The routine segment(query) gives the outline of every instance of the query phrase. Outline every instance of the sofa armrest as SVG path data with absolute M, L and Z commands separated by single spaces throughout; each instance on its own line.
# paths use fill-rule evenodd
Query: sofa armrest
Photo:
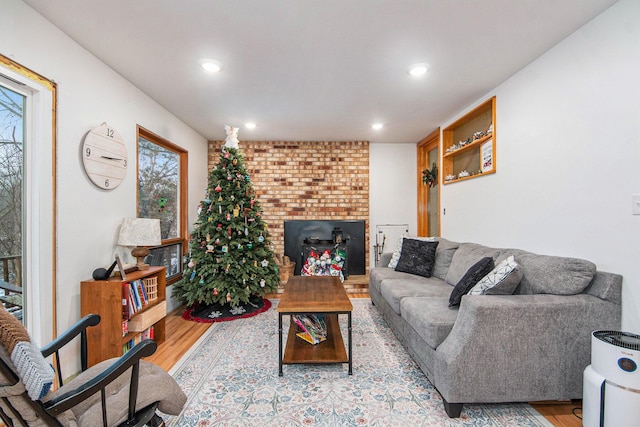
M 580 398 L 582 394 L 582 372 L 590 362 L 590 348 L 591 332 L 598 329 L 616 329 L 620 327 L 621 311 L 619 305 L 585 294 L 567 296 L 551 295 L 518 295 L 502 296 L 496 295 L 464 296 L 452 331 L 436 350 L 435 385 L 448 402 L 490 402 L 552 400 Z
M 391 260 L 393 253 L 389 253 L 384 253 L 380 255 L 380 258 L 377 267 L 387 267 L 389 263 Z

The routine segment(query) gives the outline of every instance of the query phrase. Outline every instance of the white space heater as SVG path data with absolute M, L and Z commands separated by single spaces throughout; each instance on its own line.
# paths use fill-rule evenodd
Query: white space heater
M 591 364 L 584 370 L 583 397 L 583 427 L 611 427 L 634 426 L 640 425 L 640 336 L 631 333 L 614 331 L 596 331 L 592 333 L 591 346 Z

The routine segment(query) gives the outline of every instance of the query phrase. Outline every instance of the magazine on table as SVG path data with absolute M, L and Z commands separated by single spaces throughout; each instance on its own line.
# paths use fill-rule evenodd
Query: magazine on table
M 298 332 L 295 334 L 300 338 L 314 345 L 326 340 L 327 336 L 327 327 L 324 319 L 324 315 L 308 314 L 300 314 L 291 316 L 297 327 Z

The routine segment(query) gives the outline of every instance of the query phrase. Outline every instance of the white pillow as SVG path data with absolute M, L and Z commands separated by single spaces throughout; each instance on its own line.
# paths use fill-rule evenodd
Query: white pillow
M 501 262 L 489 273 L 480 280 L 468 293 L 468 295 L 484 295 L 488 294 L 495 295 L 512 295 L 522 279 L 523 273 L 519 266 L 515 261 L 515 257 L 512 255 Z

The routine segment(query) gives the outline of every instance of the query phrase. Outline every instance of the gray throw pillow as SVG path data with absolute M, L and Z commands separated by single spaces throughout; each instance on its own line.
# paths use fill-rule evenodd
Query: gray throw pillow
M 425 277 L 431 277 L 432 272 L 435 262 L 436 249 L 438 245 L 438 241 L 427 241 L 404 238 L 402 244 L 401 254 L 395 269 L 396 271 L 409 273 Z
M 452 292 L 449 299 L 449 306 L 451 307 L 460 305 L 462 296 L 466 294 L 486 275 L 493 270 L 494 266 L 493 258 L 489 257 L 485 257 L 469 268 L 469 269 L 458 283 L 457 283 Z

